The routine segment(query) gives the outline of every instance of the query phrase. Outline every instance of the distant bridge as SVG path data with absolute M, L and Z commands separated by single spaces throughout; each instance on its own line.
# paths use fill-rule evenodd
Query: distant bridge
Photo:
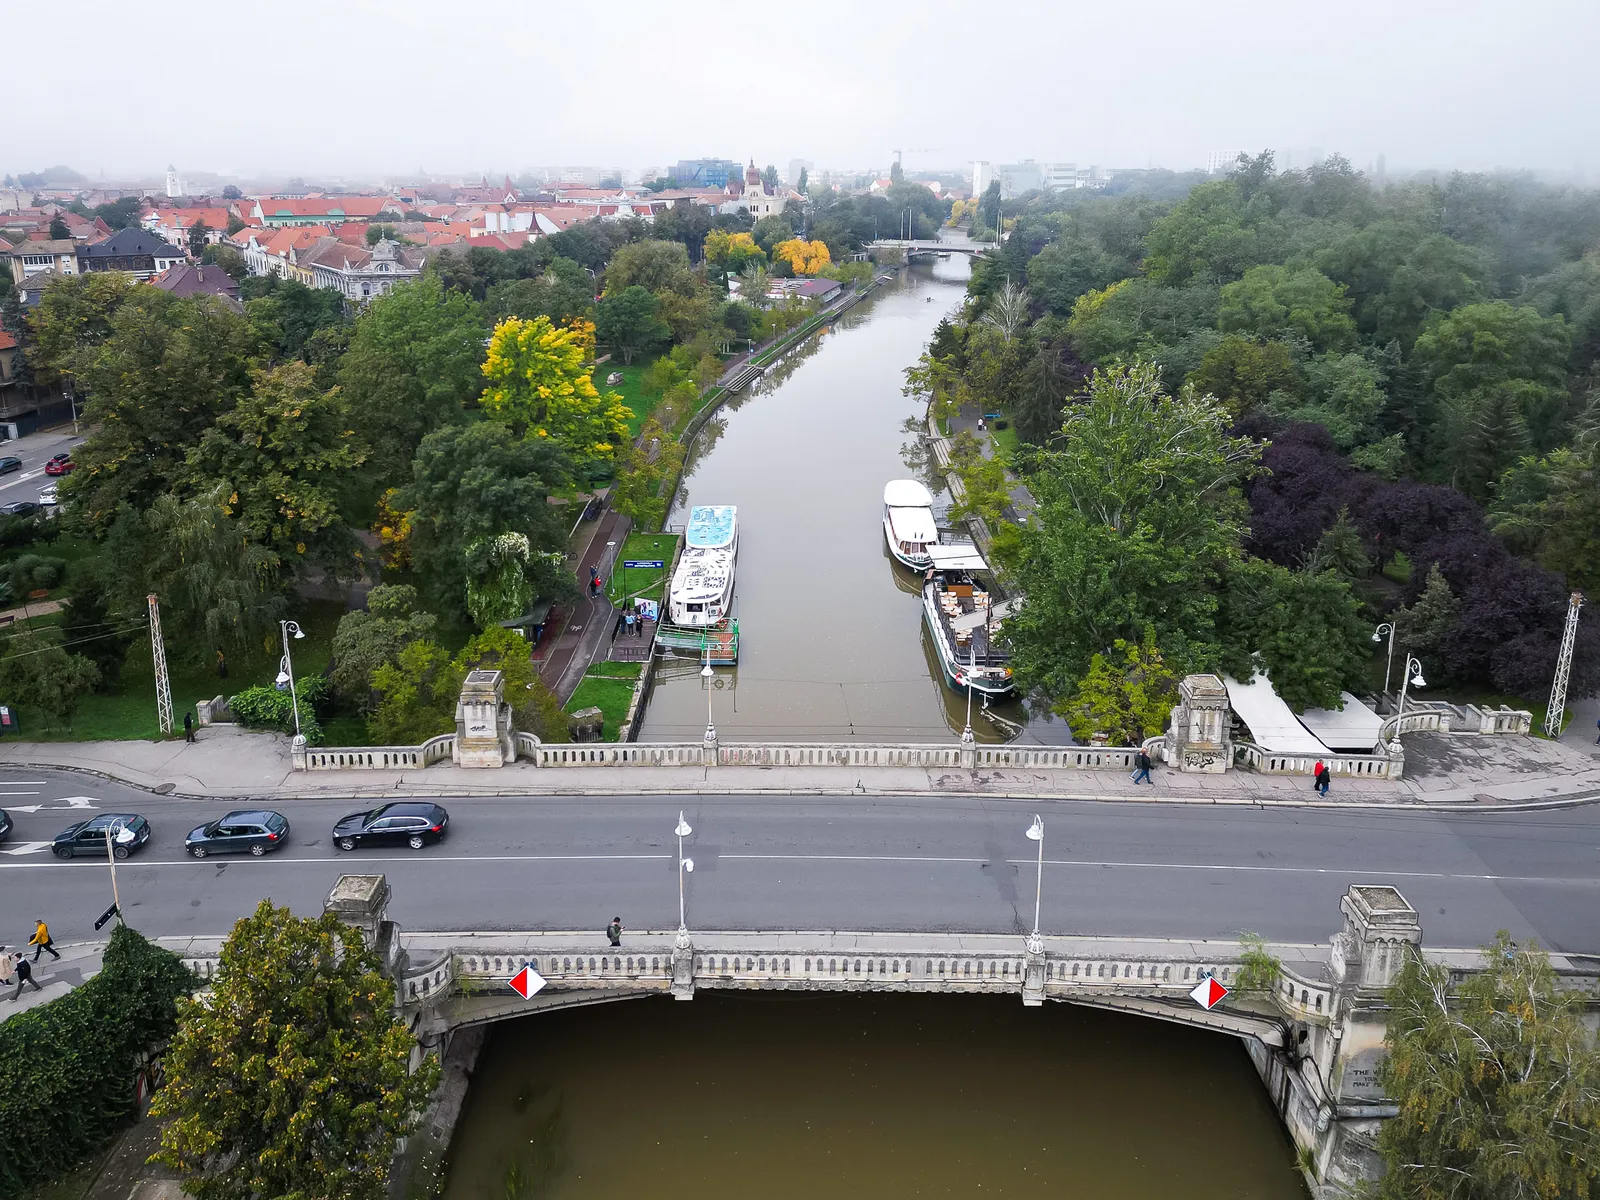
M 868 244 L 867 249 L 872 250 L 893 248 L 901 250 L 907 261 L 952 253 L 975 256 L 996 248 L 996 244 L 975 242 L 968 240 L 878 239 Z

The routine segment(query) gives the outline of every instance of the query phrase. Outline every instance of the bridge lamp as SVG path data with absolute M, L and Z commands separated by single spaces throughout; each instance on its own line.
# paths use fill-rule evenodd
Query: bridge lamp
M 711 636 L 708 628 L 705 638 L 706 653 L 704 665 L 700 673 L 707 693 L 707 701 L 708 721 L 704 739 L 708 745 L 715 745 L 716 735 L 712 714 L 712 682 L 714 674 L 710 661 L 711 643 Z
M 1379 643 L 1383 640 L 1383 636 L 1387 633 L 1388 645 L 1384 691 L 1384 696 L 1387 697 L 1391 674 L 1395 635 L 1396 630 L 1394 622 L 1383 622 L 1376 627 L 1372 637 L 1373 643 Z
M 1408 655 L 1405 666 L 1405 676 L 1402 685 L 1398 715 L 1403 717 L 1407 691 L 1409 686 L 1425 687 L 1426 683 L 1422 675 L 1422 668 L 1419 660 L 1413 656 Z M 1397 727 L 1396 736 L 1400 733 Z
M 1040 815 L 1035 814 L 1031 825 L 1026 831 L 1026 836 L 1038 844 L 1038 851 L 1036 881 L 1036 900 L 1035 917 L 1032 933 L 1028 941 L 1030 952 L 1037 953 L 1041 947 L 1040 928 L 1040 910 L 1042 895 L 1042 854 L 1044 835 L 1044 824 Z
M 674 830 L 678 843 L 678 856 L 679 868 L 678 872 L 680 911 L 680 937 L 686 934 L 684 883 L 684 873 L 692 873 L 694 866 L 692 859 L 685 858 L 683 852 L 683 839 L 693 832 L 692 827 L 687 823 L 683 811 L 680 810 L 679 820 Z
M 300 717 L 296 691 L 292 674 L 292 659 L 290 651 L 290 638 L 297 640 L 303 639 L 305 635 L 298 623 L 292 620 L 280 620 L 284 653 L 279 674 L 275 679 L 280 692 L 286 685 L 291 693 L 291 701 L 295 719 L 296 737 L 301 737 Z

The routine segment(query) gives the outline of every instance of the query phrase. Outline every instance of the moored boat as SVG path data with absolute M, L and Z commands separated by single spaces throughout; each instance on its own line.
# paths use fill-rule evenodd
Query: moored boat
M 668 599 L 668 620 L 674 625 L 692 628 L 702 628 L 715 625 L 731 615 L 738 530 L 735 505 L 692 507 L 685 535 L 685 546 L 670 585 Z
M 920 571 L 933 564 L 927 548 L 939 543 L 939 534 L 932 511 L 933 497 L 927 488 L 917 480 L 902 479 L 888 482 L 884 488 L 883 528 L 889 551 L 894 558 L 907 567 Z
M 988 571 L 988 565 L 975 547 L 934 545 L 928 548 L 932 562 L 923 586 L 923 613 L 947 682 L 958 690 L 970 689 L 986 697 L 1003 697 L 1015 691 L 1008 653 L 1000 638 L 1001 622 L 1015 607 L 1016 601 L 995 602 L 982 578 Z

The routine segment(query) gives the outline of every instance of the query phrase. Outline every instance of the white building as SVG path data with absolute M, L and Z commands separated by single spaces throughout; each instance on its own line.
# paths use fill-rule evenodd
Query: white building
M 972 196 L 976 198 L 981 198 L 983 192 L 993 180 L 993 173 L 989 162 L 985 160 L 974 160 L 973 167 Z
M 176 171 L 175 166 L 169 165 L 166 174 L 166 194 L 169 198 L 180 197 L 186 195 L 185 185 Z
M 1230 151 L 1212 151 L 1207 154 L 1205 170 L 1208 175 L 1221 175 L 1230 174 L 1234 169 L 1239 158 L 1245 152 L 1236 150 Z
M 347 299 L 358 304 L 386 293 L 397 284 L 420 276 L 427 255 L 418 248 L 403 246 L 387 239 L 381 240 L 369 249 L 348 244 L 336 238 L 326 238 L 300 256 L 300 264 L 310 268 L 314 286 L 338 291 Z

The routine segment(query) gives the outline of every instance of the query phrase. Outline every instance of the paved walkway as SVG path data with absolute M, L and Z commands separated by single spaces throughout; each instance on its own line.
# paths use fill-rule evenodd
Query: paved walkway
M 100 970 L 104 942 L 93 943 L 57 944 L 60 960 L 52 960 L 48 953 L 43 954 L 39 962 L 32 963 L 32 949 L 28 948 L 28 956 L 33 969 L 33 978 L 40 986 L 39 991 L 26 984 L 19 998 L 13 1002 L 12 996 L 16 994 L 15 976 L 10 976 L 12 982 L 0 989 L 0 1021 L 64 995 Z M 14 953 L 22 949 L 31 932 L 5 944 L 7 953 Z M 5 915 L 20 928 L 25 922 L 18 918 L 24 915 L 13 910 Z
M 1312 793 L 1309 778 L 1231 771 L 1221 775 L 1186 775 L 1158 767 L 1154 786 L 1134 785 L 1124 771 L 1061 770 L 814 767 L 596 767 L 540 768 L 524 762 L 491 771 L 442 764 L 422 770 L 293 772 L 286 738 L 224 725 L 199 730 L 197 742 L 0 743 L 0 767 L 81 770 L 165 794 L 279 801 L 325 797 L 544 795 L 600 796 L 681 794 L 786 795 L 987 795 L 999 797 L 1158 801 L 1211 804 L 1368 806 L 1494 806 L 1600 800 L 1600 759 L 1564 744 L 1531 738 L 1430 734 L 1407 735 L 1407 777 L 1401 781 L 1337 779 L 1325 801 Z
M 569 555 L 568 563 L 582 586 L 581 598 L 562 606 L 564 615 L 560 628 L 549 633 L 545 642 L 535 653 L 542 678 L 564 704 L 571 696 L 583 674 L 595 659 L 603 656 L 600 649 L 614 622 L 616 611 L 603 589 L 595 597 L 589 594 L 588 582 L 594 570 L 604 577 L 610 572 L 617 552 L 627 537 L 632 521 L 608 509 L 599 519 L 584 526 L 591 533 L 588 542 Z

